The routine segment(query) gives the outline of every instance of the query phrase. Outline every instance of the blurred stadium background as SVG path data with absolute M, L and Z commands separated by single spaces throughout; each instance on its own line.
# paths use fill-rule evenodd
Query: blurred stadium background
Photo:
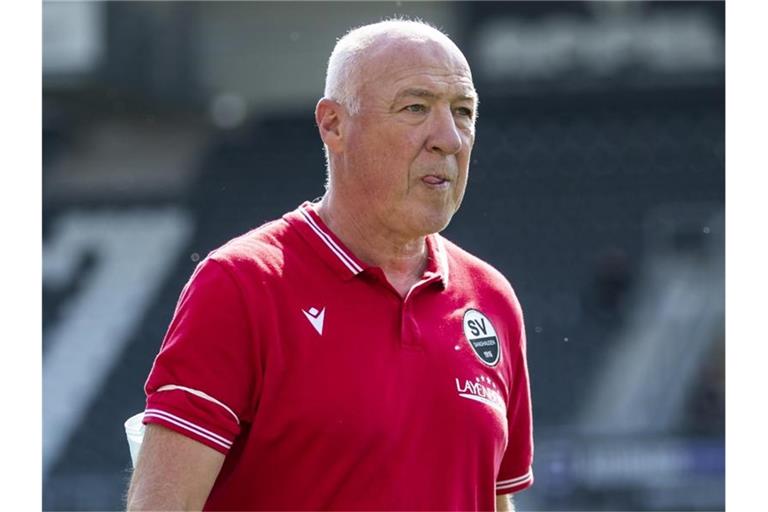
M 43 337 L 44 413 L 43 508 L 47 510 L 121 510 L 131 467 L 122 421 L 144 408 L 143 385 L 182 287 L 198 261 L 219 244 L 323 193 L 323 154 L 313 119 L 313 105 L 322 92 L 325 64 L 336 38 L 350 27 L 395 15 L 418 16 L 446 30 L 469 57 L 482 101 L 466 202 L 445 234 L 502 270 L 512 282 L 525 309 L 534 408 L 536 485 L 516 498 L 520 510 L 724 510 L 724 486 L 724 4 L 720 2 L 362 2 L 358 3 L 100 2 L 43 3 Z

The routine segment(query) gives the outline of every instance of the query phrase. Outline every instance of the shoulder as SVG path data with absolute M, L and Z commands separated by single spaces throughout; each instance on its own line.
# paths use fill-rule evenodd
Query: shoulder
M 460 289 L 473 290 L 474 293 L 508 303 L 510 307 L 519 313 L 521 309 L 517 296 L 508 278 L 494 266 L 455 244 L 441 235 L 437 235 L 442 243 L 447 256 L 450 274 L 451 285 Z
M 210 252 L 206 258 L 206 262 L 214 262 L 236 281 L 240 280 L 246 276 L 251 279 L 255 276 L 279 275 L 283 266 L 286 252 L 300 243 L 299 237 L 292 233 L 289 224 L 281 218 L 266 223 L 230 240 L 224 244 Z

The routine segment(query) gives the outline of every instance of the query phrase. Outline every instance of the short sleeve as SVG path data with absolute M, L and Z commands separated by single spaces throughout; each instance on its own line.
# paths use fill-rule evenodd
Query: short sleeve
M 533 449 L 531 399 L 529 379 L 526 358 L 526 342 L 525 329 L 520 311 L 519 316 L 519 331 L 512 338 L 520 341 L 511 348 L 511 366 L 512 370 L 509 401 L 507 405 L 508 439 L 508 445 L 501 464 L 496 484 L 496 495 L 519 492 L 532 485 L 533 481 L 533 473 L 532 469 Z
M 218 262 L 209 258 L 198 266 L 181 294 L 172 320 L 145 385 L 147 400 L 143 423 L 158 423 L 226 454 L 241 430 L 241 423 L 249 416 L 251 405 L 260 385 L 260 371 L 254 358 L 253 341 L 247 311 L 237 284 L 225 268 Z

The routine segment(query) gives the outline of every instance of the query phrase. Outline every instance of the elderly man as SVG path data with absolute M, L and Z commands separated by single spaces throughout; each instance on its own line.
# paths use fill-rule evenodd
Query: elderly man
M 460 50 L 442 32 L 420 22 L 392 20 L 357 28 L 339 40 L 329 60 L 325 93 L 316 108 L 316 121 L 327 152 L 328 191 L 318 203 L 309 203 L 222 246 L 200 263 L 183 291 L 173 319 L 147 381 L 146 435 L 128 495 L 128 509 L 415 510 L 508 510 L 512 505 L 506 496 L 532 485 L 532 424 L 522 311 L 510 285 L 498 271 L 440 236 L 462 201 L 475 134 L 477 99 L 469 66 Z

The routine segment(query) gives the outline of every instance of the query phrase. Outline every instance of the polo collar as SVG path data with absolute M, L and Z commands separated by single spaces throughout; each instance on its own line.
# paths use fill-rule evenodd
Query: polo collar
M 347 280 L 358 275 L 369 266 L 359 260 L 338 238 L 327 226 L 315 211 L 315 204 L 308 201 L 306 201 L 295 210 L 282 216 L 291 226 L 296 228 L 301 235 L 313 248 L 315 253 L 334 269 L 342 279 Z
M 295 210 L 284 215 L 283 218 L 292 226 L 296 228 L 304 239 L 312 246 L 316 253 L 337 272 L 342 279 L 347 280 L 372 267 L 359 260 L 328 227 L 315 211 L 315 203 L 305 201 Z M 447 254 L 445 250 L 444 240 L 438 233 L 426 237 L 428 260 L 423 279 L 431 281 L 441 281 L 445 289 L 447 285 L 449 271 Z
M 425 278 L 435 277 L 440 280 L 444 288 L 448 287 L 449 267 L 447 253 L 445 247 L 445 240 L 440 234 L 433 234 L 426 237 L 428 257 L 427 267 L 425 271 Z

